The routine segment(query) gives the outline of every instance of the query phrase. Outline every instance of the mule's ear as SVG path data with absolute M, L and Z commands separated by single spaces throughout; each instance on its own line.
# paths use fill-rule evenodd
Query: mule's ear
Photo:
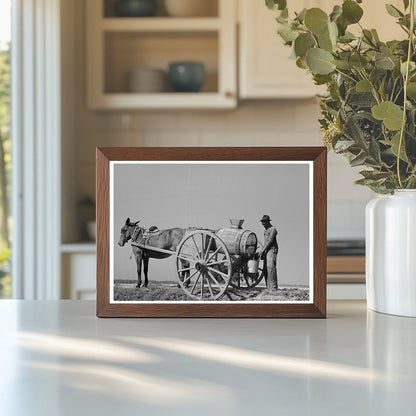
M 130 218 L 127 218 L 125 225 L 128 226 L 130 223 Z

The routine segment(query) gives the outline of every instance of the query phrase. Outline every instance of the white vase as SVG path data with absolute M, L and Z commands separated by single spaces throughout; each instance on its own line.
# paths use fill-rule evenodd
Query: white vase
M 379 312 L 396 315 L 416 317 L 416 190 L 397 190 L 393 196 L 381 196 L 369 202 L 366 208 L 366 275 L 367 305 L 369 309 Z

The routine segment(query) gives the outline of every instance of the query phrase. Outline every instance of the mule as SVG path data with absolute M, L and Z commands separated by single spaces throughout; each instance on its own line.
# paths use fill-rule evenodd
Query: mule
M 159 231 L 145 235 L 145 229 L 138 225 L 140 221 L 132 222 L 128 217 L 125 224 L 121 229 L 121 233 L 118 245 L 122 247 L 131 239 L 134 244 L 143 243 L 148 246 L 165 250 L 171 251 L 172 254 L 160 252 L 149 249 L 144 249 L 132 244 L 132 250 L 135 257 L 137 269 L 137 283 L 136 287 L 140 288 L 142 284 L 141 274 L 143 264 L 144 280 L 144 287 L 147 288 L 148 284 L 148 267 L 150 258 L 160 259 L 164 259 L 174 254 L 186 231 L 181 228 L 173 228 Z M 180 278 L 184 279 L 189 271 L 183 274 Z M 183 262 L 184 267 L 190 267 L 187 263 Z

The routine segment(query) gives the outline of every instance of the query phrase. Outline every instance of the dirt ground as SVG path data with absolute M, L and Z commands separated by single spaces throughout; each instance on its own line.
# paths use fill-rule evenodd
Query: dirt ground
M 190 300 L 181 288 L 178 288 L 176 282 L 170 281 L 163 282 L 157 281 L 150 281 L 147 289 L 143 287 L 139 288 L 135 287 L 135 282 L 123 280 L 115 280 L 114 289 L 114 301 L 183 301 Z M 309 300 L 309 288 L 289 287 L 286 286 L 279 288 L 277 292 L 268 291 L 264 286 L 260 285 L 252 289 L 246 290 L 238 290 L 230 288 L 227 292 L 220 300 L 225 301 L 305 301 Z

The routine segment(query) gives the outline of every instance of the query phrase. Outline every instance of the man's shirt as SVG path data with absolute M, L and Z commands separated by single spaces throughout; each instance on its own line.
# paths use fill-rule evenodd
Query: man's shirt
M 276 227 L 272 226 L 264 230 L 264 246 L 267 251 L 273 248 L 278 248 L 277 239 L 277 232 Z

